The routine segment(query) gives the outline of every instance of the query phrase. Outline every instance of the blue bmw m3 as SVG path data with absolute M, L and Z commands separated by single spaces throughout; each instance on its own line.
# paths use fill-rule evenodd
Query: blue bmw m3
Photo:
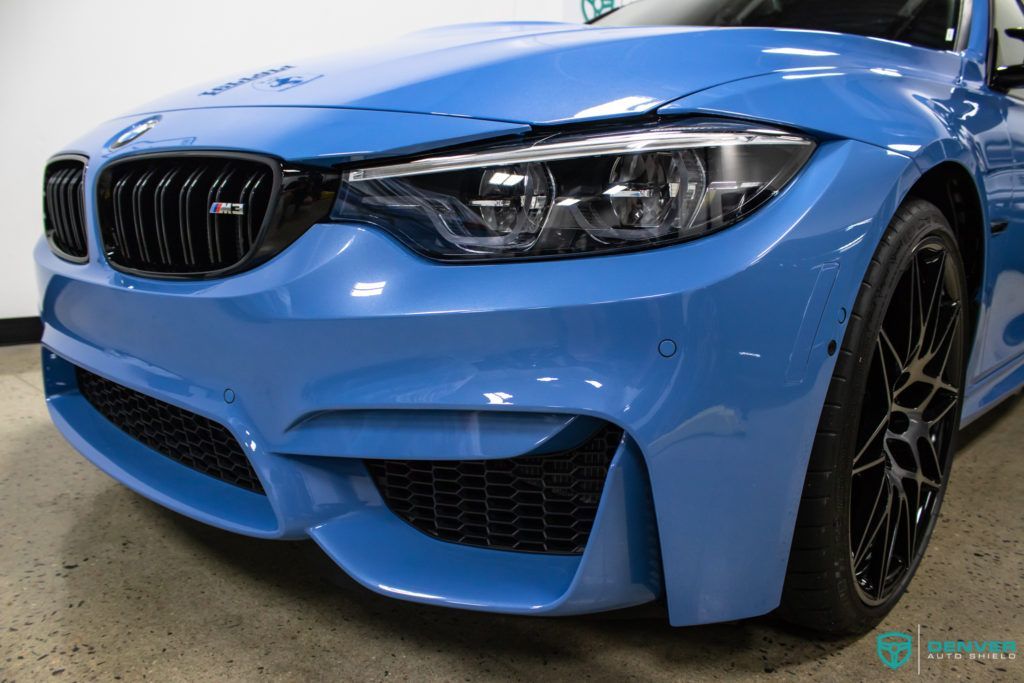
M 829 634 L 871 630 L 901 598 L 922 560 L 949 481 L 958 430 L 1024 386 L 1024 8 L 1018 0 L 640 0 L 586 24 L 516 23 L 456 26 L 413 34 L 397 44 L 326 60 L 273 64 L 193 88 L 103 124 L 52 157 L 44 177 L 45 232 L 35 251 L 41 297 L 46 398 L 56 427 L 93 464 L 143 496 L 187 516 L 233 532 L 271 539 L 312 539 L 354 580 L 386 596 L 436 605 L 523 615 L 572 615 L 663 602 L 674 626 L 732 620 L 770 613 Z

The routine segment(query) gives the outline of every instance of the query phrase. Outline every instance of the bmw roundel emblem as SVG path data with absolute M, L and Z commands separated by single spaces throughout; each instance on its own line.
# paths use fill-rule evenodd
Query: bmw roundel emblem
M 134 124 L 118 134 L 109 145 L 111 150 L 120 148 L 132 142 L 156 126 L 160 122 L 160 117 L 151 117 Z

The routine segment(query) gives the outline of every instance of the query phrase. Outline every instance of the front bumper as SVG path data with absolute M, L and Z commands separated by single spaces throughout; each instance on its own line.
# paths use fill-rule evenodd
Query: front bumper
M 56 424 L 76 448 L 112 476 L 163 505 L 222 528 L 265 538 L 313 538 L 354 578 L 380 593 L 423 602 L 510 613 L 570 614 L 626 607 L 666 596 L 674 625 L 756 616 L 777 607 L 806 464 L 833 361 L 824 349 L 842 334 L 841 309 L 849 310 L 870 255 L 914 170 L 906 158 L 861 143 L 826 142 L 791 187 L 756 215 L 735 228 L 697 242 L 635 254 L 539 263 L 451 266 L 431 263 L 409 252 L 379 230 L 357 225 L 318 225 L 272 261 L 232 278 L 203 282 L 155 281 L 121 274 L 96 257 L 86 265 L 66 264 L 41 242 L 35 251 L 42 302 L 47 399 Z M 496 458 L 525 454 L 580 416 L 607 421 L 625 429 L 586 551 L 581 557 L 516 553 L 452 545 L 427 536 L 400 521 L 384 506 L 361 461 L 365 458 Z M 73 365 L 222 423 L 243 445 L 268 494 L 264 497 L 219 482 L 158 456 L 99 418 L 74 387 Z M 664 340 L 672 340 L 677 352 L 666 358 Z

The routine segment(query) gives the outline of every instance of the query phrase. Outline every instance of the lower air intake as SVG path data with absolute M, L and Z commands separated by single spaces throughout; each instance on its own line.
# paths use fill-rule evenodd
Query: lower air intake
M 482 461 L 452 461 L 366 460 L 366 465 L 388 507 L 397 515 L 421 531 L 448 542 L 497 549 L 542 553 L 578 555 L 584 551 L 592 529 L 610 465 L 623 437 L 622 429 L 607 425 L 577 447 L 561 453 Z
M 158 453 L 192 469 L 230 484 L 261 494 L 265 492 L 250 462 L 237 441 L 223 425 L 198 415 L 135 391 L 80 368 L 76 368 L 78 387 L 81 394 L 98 412 L 122 431 Z

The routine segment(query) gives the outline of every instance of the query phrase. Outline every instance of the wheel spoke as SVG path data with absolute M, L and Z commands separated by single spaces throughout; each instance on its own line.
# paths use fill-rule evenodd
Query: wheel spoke
M 900 509 L 901 513 L 899 517 L 903 518 L 904 525 L 906 561 L 909 563 L 915 554 L 916 546 L 916 514 L 919 508 L 919 496 L 915 492 L 914 499 L 914 505 L 912 509 L 911 504 L 911 498 L 904 482 L 900 499 Z
M 889 419 L 888 413 L 873 431 L 854 459 L 853 464 L 856 469 L 861 460 L 867 452 L 883 434 L 887 430 Z
M 918 357 L 921 353 L 923 348 L 925 331 L 925 324 L 921 276 L 920 255 L 916 255 L 912 262 L 912 274 L 911 278 L 912 290 L 910 329 L 910 340 L 909 351 L 907 356 L 908 360 Z
M 940 380 L 944 375 L 956 344 L 953 343 L 956 337 L 956 333 L 959 329 L 961 319 L 960 312 L 960 307 L 952 307 L 952 314 L 948 323 L 941 336 L 937 340 L 929 356 L 929 361 L 941 356 L 942 362 L 939 370 L 932 375 Z M 926 371 L 928 366 L 924 366 Z
M 905 361 L 900 356 L 888 335 L 883 328 L 880 333 L 879 341 L 882 346 L 883 352 L 883 358 L 886 350 L 896 360 L 898 364 L 902 364 Z
M 943 475 L 945 470 L 941 462 L 939 453 L 932 442 L 928 441 L 927 449 L 930 455 L 930 465 L 934 467 L 933 472 L 937 477 L 931 477 L 927 476 L 923 468 L 919 471 L 921 483 L 937 490 L 941 488 Z
M 884 464 L 887 462 L 887 456 L 883 454 L 876 459 L 871 461 L 856 468 L 853 471 L 854 476 L 861 474 L 871 469 Z
M 933 428 L 940 425 L 950 414 L 953 410 L 959 406 L 959 401 L 955 396 L 948 401 L 946 406 L 936 415 L 928 420 L 929 426 Z M 929 408 L 931 402 L 934 402 L 934 400 L 929 402 Z
M 887 412 L 891 411 L 895 400 L 895 382 L 899 379 L 904 363 L 884 328 L 880 332 L 876 352 L 885 385 L 885 394 L 887 398 Z
M 896 497 L 892 491 L 892 485 L 890 484 L 890 494 L 888 500 L 886 515 L 884 540 L 882 550 L 881 561 L 879 562 L 880 570 L 877 587 L 877 598 L 881 599 L 885 592 L 885 586 L 893 553 L 895 549 L 896 536 L 895 531 L 898 525 L 898 521 L 894 519 L 894 507 L 896 503 Z
M 944 277 L 946 258 L 946 252 L 942 251 L 940 254 L 933 285 L 930 287 L 931 291 L 923 328 L 927 334 L 930 330 L 930 334 L 924 335 L 931 340 L 922 346 L 926 349 L 932 349 L 937 331 L 937 326 L 941 305 L 942 296 L 944 291 Z
M 886 477 L 883 476 L 871 510 L 853 556 L 853 563 L 855 570 L 859 567 L 882 527 L 886 523 L 891 495 L 891 487 Z

